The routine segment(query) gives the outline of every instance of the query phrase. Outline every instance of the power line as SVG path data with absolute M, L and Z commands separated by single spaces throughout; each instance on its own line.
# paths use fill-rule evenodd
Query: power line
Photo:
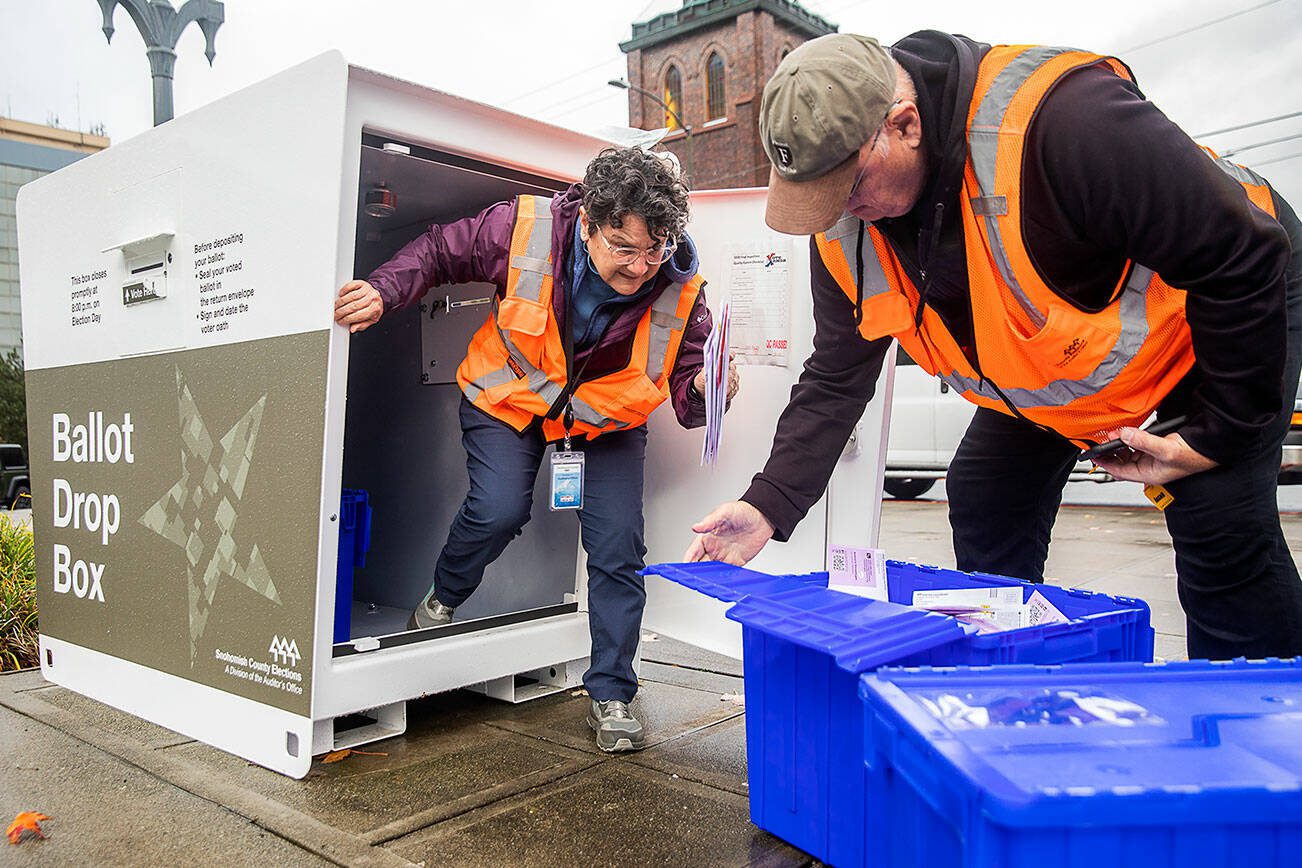
M 712 178 L 712 182 L 727 181 L 737 177 L 749 175 L 757 171 L 770 165 L 769 161 L 766 160 L 748 168 Z
M 1271 123 L 1295 117 L 1302 116 L 1302 110 L 1279 116 L 1255 121 L 1198 134 L 1193 138 L 1203 138 Z
M 1292 154 L 1263 161 L 1254 161 L 1251 165 L 1254 167 L 1258 167 L 1274 163 L 1282 162 L 1288 160 L 1302 157 L 1302 152 L 1296 152 Z
M 1142 43 L 1123 50 L 1121 54 L 1126 54 L 1183 36 L 1214 25 L 1249 13 L 1274 4 L 1281 0 L 1267 0 L 1267 2 L 1261 3 L 1216 19 Z
M 604 92 L 609 91 L 612 93 L 616 92 L 611 88 L 603 84 L 602 86 L 589 88 L 577 92 L 561 100 L 552 103 L 534 111 L 536 113 L 545 113 L 554 111 L 559 108 L 568 104 L 585 98 L 599 91 Z
M 506 100 L 502 105 L 504 107 L 573 79 L 592 72 L 622 59 L 622 54 L 620 58 L 610 57 L 595 65 L 581 70 L 524 93 L 519 94 Z
M 552 116 L 557 118 L 564 117 L 601 102 L 612 96 L 614 96 L 618 93 L 612 90 L 609 94 L 604 93 L 591 101 L 583 103 L 560 112 L 556 112 Z
M 633 21 L 643 21 L 649 11 L 661 1 L 659 0 L 650 0 L 642 10 L 634 17 Z
M 1242 152 L 1297 139 L 1302 137 L 1302 133 L 1295 134 L 1239 147 L 1226 149 L 1222 155 L 1226 157 L 1232 156 Z

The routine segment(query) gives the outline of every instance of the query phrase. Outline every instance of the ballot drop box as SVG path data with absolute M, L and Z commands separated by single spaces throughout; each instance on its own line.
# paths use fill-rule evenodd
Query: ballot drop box
M 356 336 L 333 324 L 333 300 L 345 280 L 364 276 L 433 223 L 448 223 L 520 194 L 551 195 L 575 181 L 607 142 L 358 68 L 330 52 L 22 187 L 17 210 L 43 676 L 48 680 L 286 774 L 303 777 L 314 754 L 403 732 L 407 699 L 467 687 L 514 702 L 577 685 L 589 656 L 585 568 L 575 514 L 549 511 L 541 473 L 531 519 L 448 626 L 408 631 L 407 617 L 431 584 L 435 561 L 467 487 L 455 373 L 471 335 L 488 317 L 495 287 L 483 284 L 440 286 Z M 701 432 L 680 429 L 668 404 L 651 417 L 645 488 L 647 561 L 676 561 L 691 540 L 690 524 L 719 502 L 737 497 L 767 456 L 772 430 L 812 343 L 807 243 L 769 232 L 762 222 L 763 190 L 694 193 L 689 231 L 698 244 L 712 309 L 729 297 L 744 386 L 727 417 L 719 462 L 701 468 Z M 876 537 L 886 428 L 878 400 L 847 443 L 828 492 L 787 546 L 774 546 L 755 565 L 775 573 L 822 563 L 827 539 L 868 546 Z M 692 592 L 652 576 L 644 627 L 740 656 L 740 628 Z M 877 389 L 889 399 L 889 367 Z

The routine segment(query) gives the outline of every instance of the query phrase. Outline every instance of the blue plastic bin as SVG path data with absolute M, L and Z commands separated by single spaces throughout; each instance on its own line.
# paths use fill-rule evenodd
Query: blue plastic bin
M 333 636 L 333 643 L 349 642 L 352 603 L 353 599 L 353 569 L 365 566 L 365 557 L 370 547 L 372 514 L 367 491 L 354 489 L 344 489 L 341 498 L 337 573 Z
M 719 563 L 655 565 L 646 569 L 719 599 L 737 601 L 726 616 L 742 624 L 750 814 L 754 824 L 837 867 L 864 865 L 865 796 L 862 706 L 858 694 L 858 675 L 884 665 L 939 665 L 1151 660 L 1153 644 L 1148 605 L 1141 601 L 888 560 L 887 579 L 890 602 L 874 601 L 827 589 L 827 573 L 777 577 Z M 1072 621 L 986 635 L 949 617 L 904 606 L 916 590 L 1011 586 L 1024 587 L 1023 601 L 1038 590 Z
M 978 670 L 881 670 L 862 677 L 868 793 L 868 863 L 876 866 L 956 868 L 1032 868 L 1084 866 L 1151 868 L 1280 868 L 1302 864 L 1302 670 L 1297 661 L 1238 661 L 1228 663 L 1112 664 L 1054 667 L 1015 666 Z

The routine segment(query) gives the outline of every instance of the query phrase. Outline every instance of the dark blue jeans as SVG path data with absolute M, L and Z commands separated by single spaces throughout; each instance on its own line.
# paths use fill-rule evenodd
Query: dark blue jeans
M 646 591 L 640 574 L 645 554 L 642 506 L 646 427 L 605 434 L 592 441 L 574 440 L 574 450 L 585 452 L 584 503 L 579 515 L 582 543 L 588 559 L 588 612 L 592 644 L 590 666 L 583 679 L 592 699 L 630 701 L 638 690 L 632 662 L 639 640 Z M 442 604 L 456 608 L 480 585 L 486 567 L 493 562 L 530 519 L 534 485 L 546 445 L 539 430 L 526 431 L 523 435 L 478 410 L 463 398 L 459 410 L 471 487 L 452 524 L 435 569 L 436 596 Z
M 1288 352 L 1282 390 L 1283 406 L 1267 446 L 1243 460 L 1166 484 L 1175 501 L 1163 512 L 1175 549 L 1178 594 L 1186 616 L 1188 653 L 1191 658 L 1221 659 L 1302 656 L 1302 583 L 1278 520 L 1277 483 L 1283 439 L 1288 430 L 1302 359 L 1302 227 L 1286 203 L 1280 206 L 1280 221 L 1289 232 L 1294 253 L 1287 275 Z M 991 572 L 1039 582 L 1042 578 L 1052 528 L 1064 486 L 1078 450 L 1060 438 L 1005 414 L 979 407 L 949 468 L 946 483 L 957 565 L 961 570 Z M 1197 377 L 1197 368 L 1157 410 L 1161 419 L 1187 412 Z

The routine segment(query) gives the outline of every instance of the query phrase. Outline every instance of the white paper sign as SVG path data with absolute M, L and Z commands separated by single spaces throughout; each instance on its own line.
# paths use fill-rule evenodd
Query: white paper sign
M 833 544 L 828 547 L 829 589 L 880 600 L 888 600 L 888 592 L 884 552 L 880 549 L 851 547 Z
M 731 300 L 731 348 L 735 351 L 737 364 L 784 366 L 789 365 L 791 276 L 790 267 L 792 238 L 772 235 L 755 241 L 731 244 L 728 248 L 729 266 L 728 289 Z

